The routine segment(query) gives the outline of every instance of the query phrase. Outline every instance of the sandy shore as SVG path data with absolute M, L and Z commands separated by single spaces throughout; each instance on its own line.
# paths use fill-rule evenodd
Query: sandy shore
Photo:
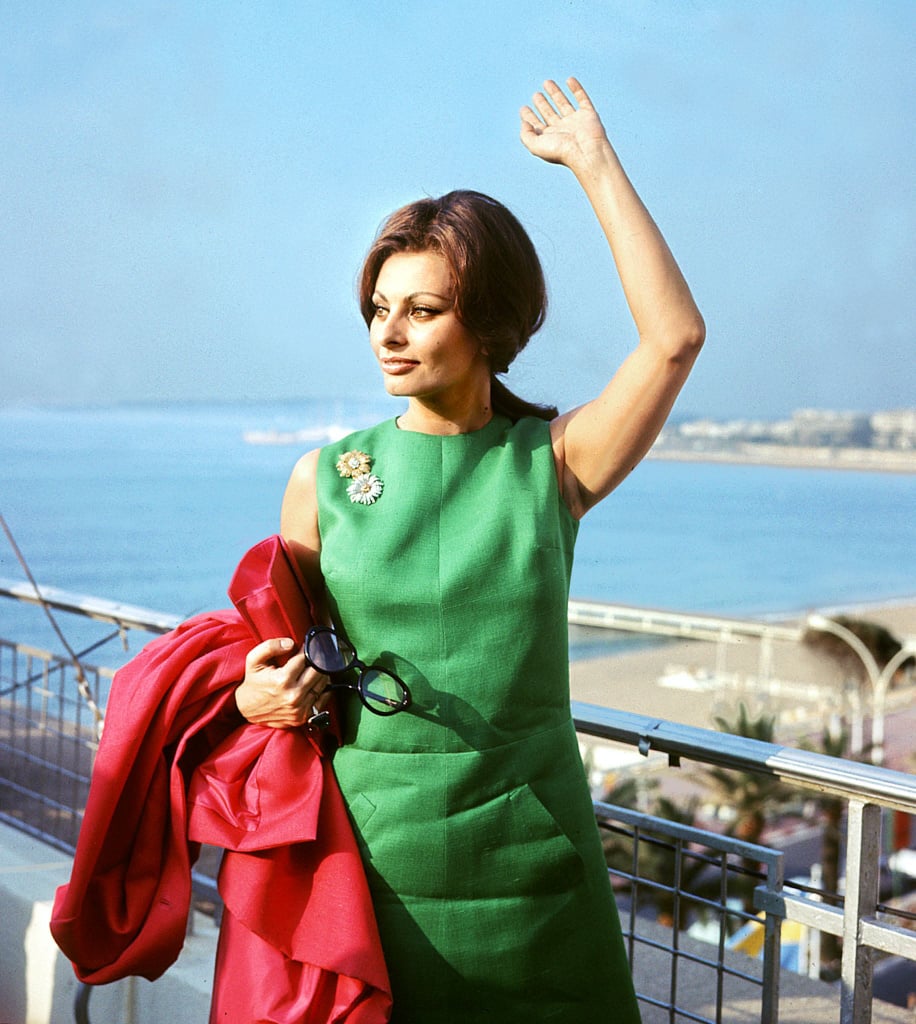
M 791 446 L 757 443 L 746 443 L 724 448 L 694 449 L 669 445 L 658 445 L 648 453 L 648 458 L 673 461 L 760 465 L 793 468 L 843 470 L 916 474 L 916 456 L 915 452 L 865 448 L 843 448 L 820 446 Z
M 572 699 L 713 729 L 715 714 L 730 717 L 743 698 L 753 710 L 767 709 L 778 715 L 781 734 L 821 729 L 826 708 L 841 707 L 842 671 L 831 662 L 800 643 L 772 642 L 769 651 L 758 640 L 746 639 L 739 643 L 720 644 L 700 641 L 669 641 L 648 650 L 576 661 L 571 664 Z M 904 602 L 842 609 L 842 613 L 864 618 L 885 626 L 899 639 L 916 636 L 916 598 Z M 895 694 L 892 690 L 887 712 L 893 712 Z M 824 609 L 823 614 L 839 614 L 838 609 Z

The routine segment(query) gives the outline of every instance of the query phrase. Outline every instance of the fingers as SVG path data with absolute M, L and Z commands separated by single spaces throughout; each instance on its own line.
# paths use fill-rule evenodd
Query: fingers
M 525 105 L 520 109 L 521 129 L 523 136 L 527 133 L 539 134 L 543 131 L 544 125 L 535 113 L 530 106 Z
M 248 721 L 275 727 L 295 727 L 307 722 L 316 707 L 323 708 L 329 698 L 325 692 L 328 686 L 328 678 L 307 665 L 303 652 L 299 650 L 290 656 L 291 644 L 278 639 L 266 641 L 251 650 L 247 658 L 245 678 L 236 691 L 236 703 L 243 715 Z
M 561 116 L 573 113 L 575 109 L 563 91 L 555 81 L 548 79 L 544 84 L 544 89 L 549 95 L 554 105 Z
M 585 108 L 594 109 L 593 105 L 586 91 L 579 81 L 574 77 L 567 78 L 567 84 L 580 109 Z
M 560 116 L 545 95 L 539 92 L 534 94 L 533 102 L 542 121 L 545 125 L 549 126 L 559 121 Z
M 296 645 L 293 639 L 287 637 L 270 639 L 259 644 L 250 651 L 246 658 L 246 668 L 254 669 L 270 665 L 281 664 L 289 659 Z
M 576 109 L 560 86 L 553 79 L 549 79 L 544 82 L 543 91 L 534 94 L 533 101 L 542 122 L 548 126 L 556 123 L 564 117 L 574 113 Z M 588 96 L 576 79 L 570 78 L 566 81 L 577 102 L 581 96 L 586 105 L 591 105 Z M 527 107 L 522 109 L 527 111 L 531 108 Z

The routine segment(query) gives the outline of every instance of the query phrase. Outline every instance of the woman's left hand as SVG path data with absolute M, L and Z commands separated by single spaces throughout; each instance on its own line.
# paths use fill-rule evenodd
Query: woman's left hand
M 555 81 L 547 80 L 544 84 L 544 91 L 536 93 L 533 99 L 537 112 L 527 105 L 521 108 L 520 140 L 532 154 L 548 162 L 564 165 L 575 171 L 583 166 L 596 151 L 607 150 L 610 146 L 603 124 L 588 95 L 576 78 L 568 78 L 567 85 L 578 106 L 574 105 Z
M 553 420 L 551 431 L 563 498 L 577 519 L 618 485 L 648 451 L 663 425 L 703 343 L 706 328 L 685 280 L 660 232 L 625 173 L 590 98 L 575 78 L 566 81 L 573 100 L 551 79 L 544 83 L 544 92 L 535 94 L 532 107 L 521 108 L 521 141 L 535 157 L 570 168 L 583 188 L 607 238 L 640 341 L 598 397 Z

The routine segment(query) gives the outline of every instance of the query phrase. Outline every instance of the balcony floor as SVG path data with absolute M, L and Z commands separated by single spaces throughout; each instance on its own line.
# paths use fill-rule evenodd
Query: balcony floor
M 780 974 L 779 1024 L 835 1024 L 839 1019 L 839 983 L 831 984 L 802 976 L 783 969 Z M 677 1006 L 715 1021 L 716 976 L 710 969 L 682 961 L 678 969 Z M 634 957 L 634 980 L 638 991 L 660 1001 L 668 1000 L 671 963 L 669 953 L 638 945 Z M 723 1021 L 727 1024 L 759 1024 L 761 1011 L 761 989 L 749 982 L 731 978 L 725 981 L 723 1004 Z M 872 1024 L 914 1024 L 914 1012 L 875 999 L 872 1005 Z M 639 920 L 639 933 L 668 947 L 671 942 L 671 930 L 663 925 Z M 740 953 L 726 952 L 726 964 L 756 977 L 760 977 L 762 965 Z M 667 1009 L 642 1005 L 643 1024 L 669 1024 Z M 710 957 L 710 946 L 683 934 L 679 938 L 680 949 Z

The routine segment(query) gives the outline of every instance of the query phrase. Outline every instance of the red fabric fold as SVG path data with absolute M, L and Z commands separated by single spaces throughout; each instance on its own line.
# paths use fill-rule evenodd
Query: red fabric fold
M 195 768 L 188 789 L 188 839 L 232 850 L 262 850 L 294 843 L 314 841 L 318 836 L 317 825 L 321 801 L 326 785 L 336 785 L 324 759 L 318 754 L 309 737 L 300 730 L 281 730 L 246 724 L 232 732 Z
M 212 1020 L 243 1020 L 226 1014 L 249 998 L 240 962 L 260 949 L 252 969 L 289 1015 L 244 1017 L 290 1024 L 345 1021 L 349 1024 L 382 1024 L 390 1018 L 390 990 L 366 879 L 345 808 L 329 762 L 308 732 L 248 726 L 235 711 L 233 694 L 253 639 L 238 614 L 227 611 L 199 615 L 148 646 L 115 676 L 70 882 L 57 890 L 50 931 L 82 980 L 100 985 L 135 973 L 154 981 L 175 961 L 183 943 L 191 896 L 190 869 L 203 841 L 227 848 L 219 883 L 231 923 L 221 939 Z

